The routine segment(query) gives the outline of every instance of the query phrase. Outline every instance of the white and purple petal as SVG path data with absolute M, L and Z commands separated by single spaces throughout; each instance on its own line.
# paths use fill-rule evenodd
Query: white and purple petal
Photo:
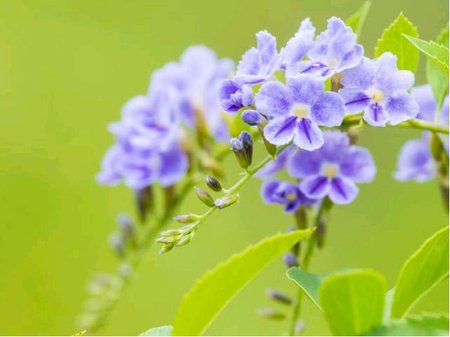
M 297 118 L 294 116 L 285 116 L 283 117 L 278 117 L 273 119 L 265 126 L 264 131 L 264 136 L 271 144 L 278 145 L 284 145 L 289 143 L 293 138 L 296 131 L 297 125 Z
M 322 146 L 324 142 L 323 136 L 322 132 L 318 126 L 315 122 L 309 119 L 304 118 L 302 119 L 296 119 L 294 131 L 294 143 L 299 147 L 305 150 L 310 151 L 316 150 Z
M 336 204 L 349 204 L 355 199 L 358 194 L 359 190 L 355 183 L 350 180 L 350 179 L 342 177 L 336 177 L 331 180 L 329 194 L 329 198 Z

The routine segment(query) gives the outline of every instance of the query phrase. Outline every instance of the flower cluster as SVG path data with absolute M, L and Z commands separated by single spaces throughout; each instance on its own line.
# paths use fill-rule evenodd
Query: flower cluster
M 213 51 L 203 46 L 194 46 L 187 49 L 182 55 L 179 62 L 168 64 L 153 73 L 147 95 L 134 97 L 124 105 L 121 121 L 109 125 L 110 132 L 115 136 L 116 142 L 108 151 L 103 159 L 101 172 L 96 176 L 99 182 L 106 185 L 114 185 L 123 180 L 128 187 L 139 190 L 158 182 L 163 188 L 172 185 L 184 177 L 189 165 L 186 129 L 194 129 L 203 145 L 211 138 L 221 142 L 229 139 L 228 129 L 220 108 L 218 88 L 219 84 L 231 72 L 233 65 L 229 59 L 218 59 Z
M 315 28 L 309 19 L 305 19 L 296 33 L 287 43 L 285 47 L 278 51 L 275 37 L 266 31 L 256 33 L 257 45 L 244 53 L 233 78 L 224 80 L 220 87 L 220 98 L 223 109 L 229 113 L 240 113 L 243 121 L 252 126 L 257 125 L 265 141 L 276 146 L 289 145 L 276 160 L 270 163 L 257 175 L 265 179 L 286 168 L 290 176 L 296 179 L 294 183 L 275 180 L 267 180 L 261 189 L 264 202 L 283 204 L 287 212 L 295 211 L 300 205 L 310 205 L 326 197 L 338 204 L 349 204 L 357 195 L 358 189 L 355 183 L 370 182 L 374 177 L 376 169 L 369 151 L 353 145 L 345 133 L 323 131 L 322 128 L 340 127 L 347 115 L 360 114 L 361 121 L 376 127 L 397 124 L 416 117 L 420 108 L 408 91 L 414 83 L 414 75 L 409 71 L 397 70 L 397 57 L 388 52 L 373 60 L 364 56 L 364 49 L 357 41 L 357 36 L 339 18 L 333 17 L 328 22 L 327 29 L 316 36 Z
M 430 147 L 430 133 L 424 132 L 421 138 L 409 140 L 403 145 L 398 158 L 397 169 L 393 176 L 400 181 L 408 181 L 425 182 L 435 177 L 437 169 Z M 412 89 L 411 93 L 421 109 L 417 118 L 422 120 L 447 126 L 449 122 L 449 101 L 447 96 L 444 101 L 441 108 L 439 110 L 435 100 L 430 85 L 422 85 Z M 444 141 L 445 148 L 448 154 L 448 137 Z

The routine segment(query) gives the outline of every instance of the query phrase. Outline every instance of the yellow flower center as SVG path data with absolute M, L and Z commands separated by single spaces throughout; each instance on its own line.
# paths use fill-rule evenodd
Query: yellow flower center
M 329 67 L 331 68 L 335 68 L 337 66 L 338 62 L 339 61 L 335 58 L 331 58 L 328 63 L 329 63 Z
M 338 170 L 337 166 L 330 164 L 328 165 L 327 165 L 323 168 L 323 172 L 325 176 L 329 178 L 333 178 L 337 176 L 338 172 Z
M 294 201 L 298 198 L 297 197 L 295 193 L 290 193 L 286 194 L 285 198 L 289 201 Z
M 309 108 L 306 106 L 300 105 L 296 105 L 293 110 L 293 114 L 297 117 L 301 119 L 306 118 L 309 116 Z
M 384 97 L 384 95 L 382 91 L 377 89 L 373 91 L 372 96 L 371 98 L 373 102 L 377 102 L 378 103 L 382 101 Z

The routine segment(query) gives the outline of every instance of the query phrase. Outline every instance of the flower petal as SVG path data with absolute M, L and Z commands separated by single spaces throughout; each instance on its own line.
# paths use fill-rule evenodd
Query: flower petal
M 434 161 L 431 154 L 426 137 L 421 139 L 408 140 L 403 146 L 400 152 L 397 163 L 397 171 L 394 173 L 394 177 L 398 180 L 403 182 L 408 181 L 425 182 L 435 177 L 435 170 Z
M 308 151 L 311 151 L 319 148 L 323 145 L 324 141 L 322 132 L 315 122 L 308 119 L 302 119 L 297 121 L 295 129 L 294 142 L 299 147 Z
M 364 115 L 364 119 L 369 125 L 376 126 L 385 126 L 390 117 L 388 112 L 383 107 L 383 106 L 377 103 L 370 103 L 365 109 Z
M 320 172 L 322 159 L 320 155 L 317 151 L 304 151 L 300 150 L 291 157 L 287 164 L 287 169 L 290 176 L 297 178 L 303 178 L 307 176 L 314 175 L 318 175 Z
M 361 183 L 362 182 L 367 183 L 372 181 L 376 173 L 376 167 L 374 163 L 373 159 L 370 153 L 367 149 L 361 147 L 355 146 L 350 146 L 340 166 L 340 170 L 341 174 L 347 177 L 352 179 L 353 181 Z
M 345 114 L 344 110 L 344 106 L 341 97 L 337 93 L 331 92 L 323 92 L 318 98 L 314 105 L 312 106 L 311 111 L 312 119 L 318 124 L 323 126 L 330 127 L 339 126 L 342 122 Z
M 317 99 L 324 91 L 324 82 L 320 79 L 313 75 L 304 74 L 293 77 L 287 79 L 287 85 L 292 95 L 293 101 L 306 105 L 312 105 Z
M 329 196 L 332 201 L 337 204 L 348 204 L 352 202 L 356 197 L 359 191 L 359 190 L 355 183 L 350 180 L 350 179 L 342 177 L 336 177 L 331 180 L 331 185 L 329 193 Z
M 283 67 L 285 67 L 300 61 L 305 56 L 308 51 L 313 45 L 313 41 L 315 29 L 311 22 L 309 18 L 303 20 L 299 29 L 295 35 L 290 39 L 285 47 L 282 52 L 283 62 L 282 61 Z
M 345 111 L 350 114 L 362 112 L 370 102 L 370 98 L 362 90 L 355 88 L 344 88 L 338 91 L 342 98 L 344 102 Z
M 269 117 L 275 117 L 288 114 L 291 108 L 293 103 L 293 99 L 287 87 L 281 83 L 276 81 L 266 83 L 262 86 L 255 98 L 255 102 L 257 110 L 261 113 Z
M 329 193 L 330 187 L 329 181 L 327 177 L 316 175 L 318 176 L 311 176 L 306 178 L 300 182 L 299 187 L 301 191 L 309 198 L 314 199 L 321 199 L 325 197 Z
M 265 126 L 264 131 L 264 136 L 271 144 L 278 145 L 282 145 L 286 144 L 290 142 L 294 136 L 294 134 L 296 127 L 296 122 L 297 118 L 294 116 L 288 116 L 286 117 L 278 117 L 273 119 Z
M 160 158 L 160 164 L 158 173 L 159 179 L 160 184 L 164 187 L 169 186 L 173 184 L 183 177 L 187 170 L 188 166 L 188 159 L 186 155 L 181 148 L 175 148 L 170 151 L 161 153 Z
M 386 109 L 390 115 L 390 119 L 389 123 L 392 125 L 395 125 L 404 121 L 414 118 L 418 115 L 419 111 L 419 107 L 416 101 L 405 91 L 399 91 L 390 96 L 388 100 L 386 105 Z

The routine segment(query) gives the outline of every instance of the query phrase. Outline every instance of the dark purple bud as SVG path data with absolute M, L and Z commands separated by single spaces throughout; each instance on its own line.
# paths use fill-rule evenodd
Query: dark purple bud
M 215 178 L 211 176 L 207 176 L 205 179 L 207 186 L 214 191 L 218 192 L 222 191 L 222 187 L 219 181 Z
M 293 301 L 292 300 L 291 298 L 286 295 L 275 289 L 268 289 L 266 292 L 267 296 L 275 301 L 282 303 L 282 304 L 291 305 Z
M 242 113 L 241 117 L 244 122 L 249 125 L 252 126 L 260 125 L 264 120 L 264 118 L 258 111 L 254 110 L 246 110 Z
M 245 169 L 249 166 L 248 160 L 242 142 L 238 139 L 233 137 L 230 141 L 230 145 L 231 149 L 235 155 L 240 166 Z
M 153 207 L 154 203 L 153 195 L 153 191 L 151 186 L 149 186 L 142 189 L 136 190 L 136 200 L 138 211 L 139 217 L 142 222 L 145 223 L 147 216 L 149 210 Z
M 283 258 L 285 264 L 286 264 L 288 268 L 294 267 L 298 267 L 299 265 L 297 259 L 295 255 L 291 253 L 286 253 Z
M 241 132 L 239 136 L 239 140 L 241 141 L 248 165 L 251 165 L 252 161 L 253 153 L 253 141 L 252 137 L 248 132 L 244 131 L 242 132 Z
M 200 188 L 196 187 L 194 187 L 196 195 L 203 203 L 209 207 L 214 207 L 214 200 L 209 193 Z

